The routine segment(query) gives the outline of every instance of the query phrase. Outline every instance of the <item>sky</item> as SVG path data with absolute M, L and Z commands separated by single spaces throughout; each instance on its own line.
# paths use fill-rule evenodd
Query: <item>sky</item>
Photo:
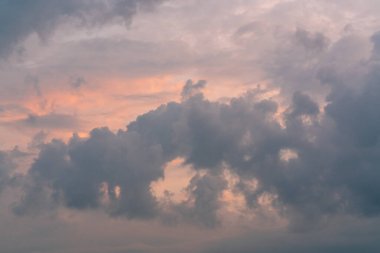
M 0 0 L 0 250 L 9 253 L 326 253 L 380 252 L 380 78 L 380 0 L 29 0 Z

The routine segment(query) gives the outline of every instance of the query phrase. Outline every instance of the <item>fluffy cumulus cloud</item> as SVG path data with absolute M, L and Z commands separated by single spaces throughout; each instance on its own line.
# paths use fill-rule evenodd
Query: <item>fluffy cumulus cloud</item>
M 20 1 L 0 0 L 0 151 L 0 226 L 9 229 L 0 229 L 0 247 L 14 253 L 34 252 L 182 252 L 186 253 L 243 252 L 379 252 L 380 246 L 376 236 L 379 232 L 380 212 L 380 36 L 379 2 L 374 0 L 357 1 L 310 1 L 246 0 L 242 1 L 112 0 L 28 0 Z M 16 243 L 18 236 L 26 239 Z
M 207 100 L 199 90 L 205 86 L 204 80 L 194 84 L 189 80 L 183 88 L 183 102 L 171 102 L 140 116 L 124 130 L 114 133 L 107 129 L 94 129 L 88 138 L 73 137 L 67 144 L 57 140 L 43 146 L 41 152 L 28 173 L 37 188 L 49 188 L 48 200 L 72 208 L 82 209 L 91 208 L 103 208 L 112 215 L 124 215 L 131 218 L 142 218 L 162 215 L 168 208 L 177 215 L 212 226 L 218 222 L 217 213 L 222 204 L 221 195 L 227 184 L 222 172 L 226 169 L 238 176 L 234 191 L 241 192 L 252 213 L 260 204 L 260 199 L 269 195 L 270 204 L 297 229 L 307 228 L 325 218 L 341 214 L 369 217 L 379 215 L 379 148 L 378 131 L 379 127 L 377 74 L 379 67 L 376 60 L 378 41 L 375 35 L 373 55 L 366 64 L 369 68 L 359 90 L 332 83 L 332 91 L 327 97 L 327 105 L 320 109 L 311 96 L 301 92 L 295 92 L 288 108 L 279 113 L 279 104 L 272 99 L 260 98 L 262 90 L 251 91 L 228 102 L 214 102 Z M 164 176 L 164 165 L 176 158 L 180 158 L 198 172 L 188 185 L 188 199 L 180 203 L 169 203 L 163 208 L 151 190 L 151 184 Z M 32 195 L 41 191 L 29 190 L 25 199 L 38 198 Z M 247 181 L 256 181 L 255 187 L 245 187 Z M 20 207 L 29 208 L 21 202 Z

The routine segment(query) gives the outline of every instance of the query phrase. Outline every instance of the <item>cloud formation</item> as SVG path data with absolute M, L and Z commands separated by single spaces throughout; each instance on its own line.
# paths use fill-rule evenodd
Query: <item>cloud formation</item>
M 223 0 L 118 0 L 16 1 L 0 0 L 0 140 L 0 158 L 0 247 L 8 252 L 155 252 L 211 253 L 216 252 L 379 252 L 378 240 L 380 215 L 379 174 L 379 109 L 380 36 L 379 1 L 329 0 L 292 1 L 272 0 L 237 1 Z M 190 76 L 199 81 L 185 80 Z
M 190 81 L 184 86 L 182 102 L 171 102 L 140 116 L 124 130 L 114 133 L 107 129 L 94 129 L 86 139 L 74 136 L 67 144 L 57 140 L 45 145 L 28 173 L 38 188 L 49 188 L 51 193 L 47 201 L 77 209 L 94 208 L 103 208 L 112 215 L 123 215 L 133 219 L 160 216 L 168 208 L 175 213 L 210 226 L 218 223 L 217 214 L 222 204 L 220 198 L 226 184 L 223 172 L 226 168 L 239 178 L 233 189 L 243 195 L 252 212 L 261 205 L 265 196 L 268 200 L 267 205 L 271 205 L 297 229 L 307 228 L 323 219 L 341 214 L 355 215 L 367 217 L 377 216 L 380 212 L 379 197 L 379 149 L 378 130 L 380 126 L 377 110 L 380 95 L 377 83 L 379 66 L 377 62 L 378 40 L 376 34 L 372 39 L 374 46 L 372 56 L 366 64 L 369 69 L 359 89 L 353 89 L 338 82 L 330 84 L 332 89 L 327 99 L 327 105 L 321 110 L 311 96 L 301 92 L 294 92 L 290 106 L 283 112 L 279 111 L 279 104 L 274 100 L 260 98 L 261 90 L 251 91 L 226 103 L 209 101 L 198 90 L 205 86 L 204 80 L 195 84 Z M 158 200 L 151 192 L 151 184 L 164 176 L 164 165 L 177 158 L 181 158 L 197 172 L 188 187 L 188 199 L 180 203 L 171 203 L 163 209 Z M 26 194 L 26 199 L 33 198 L 33 190 Z M 243 187 L 254 181 L 254 187 Z
M 13 165 L 10 158 L 8 153 L 4 152 L 0 152 L 0 194 L 4 188 L 9 184 L 10 177 L 9 172 L 10 174 L 12 167 L 13 169 Z
M 126 24 L 130 24 L 132 18 L 135 13 L 142 9 L 150 9 L 162 1 L 160 0 L 146 0 L 142 1 L 136 0 L 121 0 L 111 1 L 97 0 L 93 1 L 81 0 L 55 1 L 43 0 L 31 1 L 29 0 L 20 2 L 7 0 L 0 0 L 0 31 L 3 35 L 0 40 L 0 56 L 8 56 L 16 47 L 21 42 L 33 33 L 37 34 L 41 39 L 47 39 L 50 33 L 54 31 L 54 28 L 64 21 L 72 19 L 86 26 L 101 25 L 112 20 L 119 19 Z
M 78 119 L 74 116 L 70 115 L 55 113 L 48 113 L 50 114 L 43 115 L 39 115 L 29 114 L 27 118 L 10 123 L 16 126 L 25 127 L 30 127 L 40 129 L 47 129 L 51 128 L 60 129 L 77 129 L 80 127 L 80 123 Z

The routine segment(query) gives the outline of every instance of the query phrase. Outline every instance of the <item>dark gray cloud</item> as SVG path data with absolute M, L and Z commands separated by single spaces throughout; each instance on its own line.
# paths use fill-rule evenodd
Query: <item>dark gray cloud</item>
M 313 34 L 303 29 L 298 28 L 294 34 L 295 43 L 296 45 L 300 45 L 306 49 L 310 52 L 314 51 L 319 52 L 320 52 L 326 49 L 329 45 L 330 44 L 328 38 L 322 33 L 317 33 Z
M 86 141 L 73 136 L 69 144 L 56 140 L 43 146 L 40 155 L 31 168 L 30 173 L 34 180 L 32 185 L 24 199 L 23 203 L 14 209 L 19 213 L 23 213 L 27 211 L 29 199 L 40 198 L 44 186 L 52 185 L 51 202 L 64 204 L 71 208 L 79 209 L 94 208 L 101 206 L 102 198 L 107 199 L 107 211 L 112 215 L 125 215 L 131 218 L 140 217 L 148 217 L 153 216 L 156 202 L 149 190 L 150 182 L 162 176 L 162 149 L 158 146 L 146 146 L 141 137 L 134 133 L 119 132 L 115 134 L 106 129 L 96 129 L 91 132 L 91 137 Z M 120 197 L 116 191 L 116 187 L 120 187 Z M 104 192 L 100 190 L 104 184 Z
M 48 133 L 44 131 L 39 131 L 34 135 L 32 139 L 28 144 L 28 150 L 38 150 L 42 147 L 46 140 L 48 136 Z
M 359 88 L 353 90 L 351 85 L 344 86 L 344 79 L 331 84 L 332 89 L 327 99 L 327 104 L 322 111 L 312 97 L 301 92 L 295 92 L 290 105 L 283 115 L 285 125 L 280 125 L 277 114 L 279 107 L 275 101 L 260 98 L 260 91 L 252 91 L 227 103 L 209 101 L 198 91 L 205 86 L 204 80 L 194 84 L 189 80 L 183 90 L 183 99 L 180 103 L 172 102 L 140 116 L 124 130 L 114 133 L 105 128 L 94 129 L 88 138 L 83 139 L 75 136 L 67 143 L 57 140 L 43 145 L 40 153 L 29 172 L 29 179 L 32 183 L 23 200 L 16 209 L 20 213 L 27 212 L 29 207 L 28 200 L 43 198 L 42 203 L 51 203 L 77 209 L 97 208 L 106 210 L 110 215 L 143 218 L 165 215 L 165 210 L 169 209 L 179 219 L 189 220 L 211 226 L 218 224 L 217 213 L 221 206 L 220 197 L 227 185 L 222 170 L 226 167 L 236 175 L 240 181 L 235 188 L 243 195 L 252 212 L 261 205 L 260 200 L 264 195 L 273 197 L 272 205 L 280 214 L 288 219 L 292 228 L 298 230 L 306 229 L 317 224 L 322 220 L 342 214 L 365 217 L 379 216 L 380 212 L 380 174 L 378 167 L 380 163 L 379 134 L 380 128 L 378 75 L 380 67 L 376 59 L 379 40 L 374 36 L 373 56 L 370 61 L 364 63 L 368 69 Z M 181 158 L 198 173 L 191 181 L 188 187 L 188 199 L 180 203 L 168 203 L 164 210 L 150 190 L 151 183 L 163 178 L 165 165 L 176 158 Z M 257 185 L 254 189 L 244 186 L 249 180 L 257 180 Z M 291 157 L 286 158 L 286 152 L 291 152 Z
M 181 216 L 178 218 L 204 227 L 212 228 L 221 224 L 216 212 L 222 207 L 221 195 L 222 191 L 227 188 L 227 182 L 223 177 L 209 173 L 202 176 L 198 174 L 192 178 L 186 189 L 190 197 L 185 201 L 177 205 L 172 205 L 173 211 Z
M 295 92 L 293 95 L 293 106 L 291 109 L 290 116 L 295 117 L 302 115 L 315 115 L 319 113 L 319 109 L 317 104 L 307 95 L 304 94 L 300 92 Z
M 55 113 L 48 113 L 50 114 L 40 115 L 30 114 L 24 119 L 19 120 L 9 123 L 16 126 L 21 127 L 29 127 L 41 129 L 77 129 L 80 127 L 81 123 L 78 118 L 72 115 Z
M 16 146 L 10 150 L 1 150 L 0 153 L 0 196 L 5 198 L 7 194 L 3 196 L 2 193 L 5 190 L 11 187 L 15 187 L 20 186 L 19 181 L 20 177 L 17 170 L 18 168 L 18 161 L 22 160 L 26 158 L 30 157 L 30 154 L 26 152 L 20 150 L 18 146 Z
M 221 204 L 219 197 L 226 185 L 221 173 L 220 165 L 225 161 L 242 159 L 243 148 L 238 145 L 255 120 L 262 130 L 270 132 L 281 131 L 279 125 L 265 119 L 268 114 L 276 112 L 271 106 L 263 106 L 266 102 L 254 102 L 249 99 L 253 94 L 234 100 L 231 105 L 207 101 L 201 94 L 197 94 L 180 103 L 168 103 L 149 113 L 139 116 L 137 120 L 129 125 L 127 131 L 120 131 L 115 134 L 106 129 L 94 129 L 88 139 L 81 139 L 75 136 L 66 144 L 57 140 L 42 146 L 41 152 L 29 172 L 32 183 L 20 205 L 15 208 L 16 213 L 27 213 L 30 201 L 34 210 L 36 203 L 30 200 L 43 198 L 42 204 L 49 202 L 66 205 L 67 207 L 79 209 L 92 208 L 103 208 L 112 215 L 124 215 L 131 218 L 159 215 L 157 201 L 150 191 L 150 184 L 164 176 L 163 169 L 166 163 L 178 157 L 184 157 L 186 162 L 198 170 L 205 169 L 210 171 L 205 175 L 194 177 L 188 187 L 189 199 L 177 205 L 173 204 L 171 208 L 190 220 L 210 226 L 217 224 L 216 213 Z M 241 124 L 239 120 L 245 120 L 247 124 Z M 276 124 L 271 127 L 269 122 Z
M 9 184 L 10 176 L 9 174 L 14 166 L 11 160 L 10 156 L 11 155 L 6 152 L 1 151 L 0 154 L 0 194 L 4 188 Z
M 49 139 L 57 128 L 73 129 L 81 125 L 77 118 L 68 114 L 35 115 L 21 104 L 25 91 L 38 97 L 40 109 L 48 109 L 48 90 L 59 88 L 59 79 L 79 92 L 94 88 L 97 76 L 134 78 L 169 74 L 181 78 L 190 72 L 206 79 L 223 93 L 226 83 L 254 83 L 265 78 L 266 84 L 280 88 L 281 104 L 254 90 L 236 98 L 217 102 L 206 99 L 201 92 L 205 82 L 188 82 L 183 89 L 181 102 L 170 102 L 140 116 L 124 130 L 114 132 L 106 128 L 95 128 L 86 139 L 75 135 L 67 142 L 48 139 L 45 132 L 38 133 L 30 143 L 28 151 L 39 153 L 25 176 L 13 175 L 13 160 L 29 155 L 16 148 L 9 152 L 0 152 L 1 229 L 0 244 L 5 252 L 182 252 L 293 253 L 379 252 L 380 177 L 379 170 L 380 101 L 379 80 L 380 34 L 375 34 L 370 41 L 365 30 L 367 25 L 378 26 L 379 0 L 366 0 L 366 4 L 351 0 L 323 1 L 231 1 L 227 0 L 170 1 L 158 14 L 144 16 L 132 31 L 113 37 L 114 26 L 89 35 L 80 34 L 79 38 L 60 36 L 47 48 L 34 50 L 34 37 L 26 45 L 33 57 L 24 62 L 26 67 L 4 68 L 0 116 L 5 123 L 11 114 L 30 115 L 17 122 L 18 129 L 50 130 Z M 141 6 L 154 6 L 153 1 L 107 1 L 103 0 L 53 1 L 0 1 L 0 59 L 15 51 L 29 35 L 36 34 L 44 41 L 62 23 L 93 27 L 112 21 L 129 23 L 130 19 Z M 182 160 L 186 169 L 191 168 L 195 175 L 185 187 L 186 200 L 170 200 L 170 193 L 163 197 L 153 194 L 151 184 L 163 179 L 171 167 L 166 165 L 174 160 Z M 116 95 L 115 99 L 146 103 L 171 95 L 164 92 L 155 94 Z M 224 198 L 226 188 L 239 195 L 238 209 L 231 218 Z M 175 229 L 161 226 L 154 222 L 130 221 L 126 219 L 108 219 L 106 215 L 134 219 L 150 219 L 155 217 L 171 224 L 176 223 L 183 225 Z M 228 223 L 227 229 L 197 230 L 181 221 L 211 228 Z M 12 182 L 21 187 L 23 197 L 16 203 L 20 189 L 3 190 Z M 8 211 L 10 202 L 17 215 L 38 214 L 32 218 L 13 216 Z M 207 250 L 198 250 L 198 244 L 205 244 L 213 245 Z M 289 222 L 292 233 L 282 226 L 284 220 Z M 231 182 L 225 176 L 228 169 L 234 177 Z M 10 131 L 13 125 L 2 132 L 14 139 Z M 240 209 L 241 194 L 247 204 Z M 347 21 L 356 23 L 343 31 Z M 227 230 L 232 239 L 220 234 Z M 265 204 L 272 206 L 266 214 Z M 357 28 L 364 34 L 354 35 Z M 244 235 L 247 228 L 254 230 Z
M 188 80 L 184 86 L 182 90 L 181 95 L 183 99 L 186 99 L 196 94 L 201 92 L 202 89 L 206 87 L 206 81 L 202 80 L 198 81 L 197 83 L 193 83 L 193 81 L 192 80 Z
M 41 0 L 34 1 L 30 0 L 20 1 L 0 0 L 0 32 L 2 36 L 0 40 L 0 56 L 8 56 L 16 46 L 32 33 L 36 33 L 41 39 L 46 39 L 56 26 L 68 19 L 73 18 L 77 21 L 86 26 L 100 25 L 104 23 L 117 18 L 128 24 L 131 22 L 131 18 L 141 9 L 150 9 L 162 0 L 146 0 L 142 1 L 136 0 L 119 0 L 113 1 L 95 0 L 93 1 L 79 0 L 57 1 Z
M 185 88 L 187 98 L 180 103 L 170 103 L 138 117 L 136 121 L 129 124 L 127 130 L 113 133 L 106 129 L 94 129 L 86 140 L 75 136 L 66 144 L 58 140 L 45 144 L 29 172 L 35 183 L 35 189 L 28 192 L 25 199 L 33 199 L 35 192 L 39 193 L 43 187 L 50 188 L 51 193 L 48 201 L 78 209 L 93 208 L 103 208 L 112 215 L 124 215 L 130 218 L 160 216 L 159 204 L 150 191 L 150 184 L 163 177 L 165 164 L 178 157 L 183 157 L 185 163 L 199 171 L 205 170 L 207 175 L 194 177 L 188 187 L 189 199 L 179 204 L 171 204 L 171 209 L 188 219 L 211 226 L 217 224 L 216 213 L 220 207 L 220 195 L 226 186 L 222 174 L 222 167 L 226 166 L 238 176 L 241 182 L 248 180 L 258 180 L 256 189 L 236 187 L 245 197 L 253 212 L 264 194 L 275 196 L 273 204 L 279 212 L 290 220 L 293 229 L 304 229 L 319 222 L 323 218 L 333 216 L 341 213 L 353 215 L 376 216 L 380 214 L 379 177 L 380 151 L 378 138 L 380 126 L 378 108 L 380 95 L 377 83 L 378 66 L 374 63 L 359 93 L 340 86 L 331 92 L 323 114 L 311 97 L 300 92 L 294 93 L 292 103 L 284 114 L 286 126 L 281 126 L 276 117 L 278 106 L 274 101 L 258 99 L 258 92 L 251 92 L 228 103 L 210 102 L 200 93 L 192 94 L 191 89 L 205 86 L 203 82 L 195 84 L 188 82 Z M 291 159 L 284 159 L 281 154 L 285 150 L 292 150 L 295 156 Z M 22 202 L 21 207 L 27 211 L 28 205 Z

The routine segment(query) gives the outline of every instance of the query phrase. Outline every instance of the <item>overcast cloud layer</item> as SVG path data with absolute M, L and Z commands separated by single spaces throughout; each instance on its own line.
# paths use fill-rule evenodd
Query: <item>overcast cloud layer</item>
M 379 252 L 380 192 L 380 5 L 376 0 L 355 1 L 253 0 L 236 1 L 118 0 L 12 1 L 0 0 L 0 229 L 0 250 L 7 252 L 76 252 L 207 253 L 366 252 Z

